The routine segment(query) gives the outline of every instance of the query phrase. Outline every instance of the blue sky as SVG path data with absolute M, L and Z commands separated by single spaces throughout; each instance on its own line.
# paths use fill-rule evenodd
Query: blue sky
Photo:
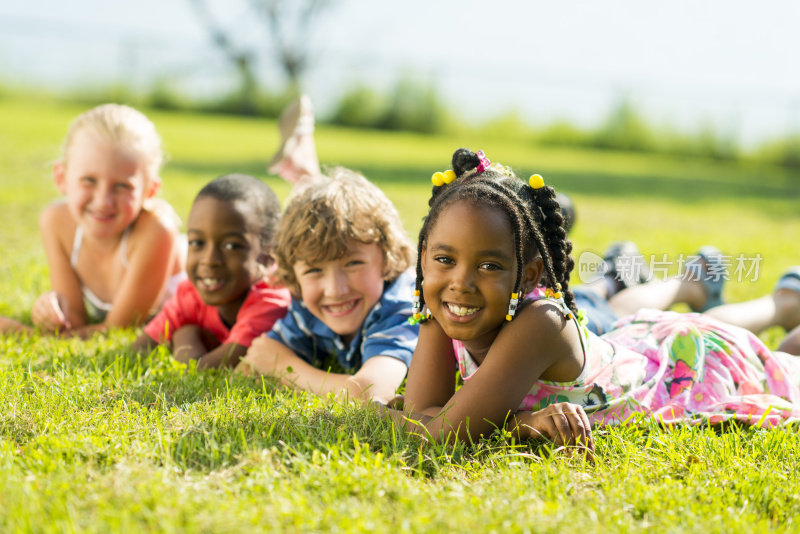
M 354 82 L 367 83 L 378 88 L 389 87 L 402 75 L 435 85 L 444 98 L 467 119 L 481 120 L 514 109 L 535 125 L 562 118 L 587 126 L 597 125 L 620 98 L 629 98 L 656 123 L 690 131 L 708 123 L 748 144 L 800 129 L 800 73 L 794 56 L 800 49 L 800 4 L 787 1 L 748 2 L 737 0 L 646 2 L 632 0 L 555 2 L 422 0 L 395 2 L 345 0 L 336 3 L 324 16 L 313 37 L 314 61 L 304 84 L 322 113 Z M 221 55 L 214 49 L 187 0 L 34 0 L 0 5 L 0 77 L 67 88 L 113 81 L 139 87 L 164 76 L 193 91 L 210 91 L 230 85 L 235 79 Z M 260 76 L 274 87 L 283 82 L 269 58 L 269 46 L 262 26 L 256 23 L 245 0 L 208 0 L 221 24 L 234 29 L 237 41 L 261 49 Z

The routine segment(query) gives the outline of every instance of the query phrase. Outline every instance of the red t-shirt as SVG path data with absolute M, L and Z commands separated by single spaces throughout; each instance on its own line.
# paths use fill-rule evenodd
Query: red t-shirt
M 154 340 L 161 343 L 170 340 L 175 331 L 186 325 L 195 325 L 212 333 L 218 340 L 220 344 L 234 343 L 248 348 L 254 338 L 271 329 L 274 323 L 285 315 L 291 299 L 288 289 L 271 285 L 262 279 L 251 286 L 247 296 L 238 313 L 235 324 L 229 329 L 220 318 L 216 307 L 207 305 L 202 300 L 195 288 L 189 280 L 184 280 L 179 286 L 174 296 L 166 302 L 161 310 L 144 328 L 144 332 Z

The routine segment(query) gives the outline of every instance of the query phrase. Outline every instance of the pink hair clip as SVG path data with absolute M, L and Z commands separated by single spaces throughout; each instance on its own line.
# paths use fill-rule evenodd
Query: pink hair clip
M 490 167 L 491 161 L 487 158 L 482 150 L 479 150 L 476 155 L 479 159 L 479 163 L 475 171 L 478 175 L 483 172 Z

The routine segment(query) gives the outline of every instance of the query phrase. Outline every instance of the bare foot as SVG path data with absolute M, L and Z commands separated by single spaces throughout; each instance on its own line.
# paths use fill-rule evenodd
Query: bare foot
M 268 171 L 281 177 L 294 185 L 307 179 L 321 174 L 313 136 L 314 128 L 314 118 L 313 109 L 310 99 L 303 94 L 300 98 L 290 104 L 281 115 L 279 122 L 279 127 L 282 139 L 282 144 L 268 165 Z
M 791 289 L 777 289 L 773 294 L 776 310 L 776 322 L 788 332 L 800 325 L 800 293 Z
M 703 312 L 722 304 L 722 292 L 727 276 L 727 267 L 724 262 L 724 256 L 720 250 L 712 246 L 703 246 L 696 254 L 686 262 L 686 269 L 684 273 L 684 280 L 700 283 L 705 295 L 702 304 L 687 302 L 692 310 L 696 312 Z
M 779 346 L 777 350 L 798 356 L 800 356 L 800 327 L 797 327 L 787 334 L 787 335 Z
M 800 268 L 796 267 L 792 267 L 780 277 L 776 285 L 773 294 L 773 298 L 775 305 L 775 323 L 785 328 L 789 332 L 800 324 Z

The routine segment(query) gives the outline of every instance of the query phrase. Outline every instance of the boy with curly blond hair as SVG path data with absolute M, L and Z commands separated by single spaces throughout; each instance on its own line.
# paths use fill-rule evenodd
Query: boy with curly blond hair
M 323 395 L 330 393 L 356 399 L 389 402 L 404 379 L 418 336 L 418 325 L 409 325 L 413 297 L 415 251 L 403 227 L 396 209 L 382 191 L 359 174 L 344 168 L 336 168 L 328 175 L 304 181 L 292 195 L 279 224 L 275 252 L 278 279 L 289 288 L 293 296 L 288 315 L 276 323 L 271 331 L 255 340 L 237 369 L 241 373 L 274 376 L 283 384 Z

